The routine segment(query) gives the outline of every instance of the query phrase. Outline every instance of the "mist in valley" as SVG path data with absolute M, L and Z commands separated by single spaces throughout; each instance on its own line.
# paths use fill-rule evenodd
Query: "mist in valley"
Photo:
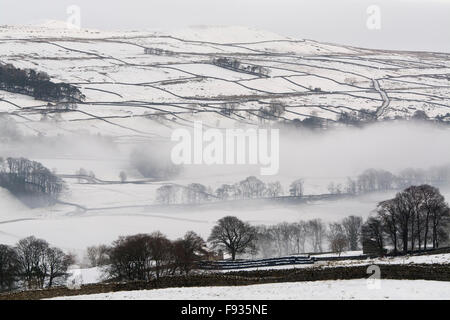
M 56 173 L 63 175 L 74 175 L 81 168 L 93 172 L 96 178 L 111 182 L 104 184 L 94 184 L 74 179 L 67 180 L 68 190 L 63 199 L 95 210 L 84 212 L 78 211 L 71 207 L 59 206 L 29 210 L 2 189 L 0 203 L 3 208 L 0 221 L 7 222 L 17 218 L 38 219 L 0 225 L 0 239 L 6 243 L 12 243 L 21 237 L 34 234 L 64 248 L 81 252 L 89 245 L 108 243 L 120 235 L 155 231 L 159 230 L 173 239 L 181 236 L 190 228 L 206 238 L 215 222 L 224 216 L 233 215 L 254 225 L 273 225 L 283 222 L 295 223 L 301 220 L 320 219 L 327 223 L 341 220 L 350 215 L 360 216 L 366 219 L 376 207 L 377 203 L 393 197 L 398 190 L 379 191 L 363 195 L 297 203 L 270 202 L 254 200 L 246 205 L 233 205 L 229 202 L 215 200 L 209 204 L 181 204 L 164 208 L 157 201 L 157 189 L 166 184 L 185 186 L 196 183 L 206 186 L 213 195 L 222 184 L 238 183 L 249 176 L 254 176 L 266 183 L 279 181 L 283 190 L 282 195 L 289 195 L 289 186 L 294 180 L 302 179 L 304 183 L 304 194 L 327 194 L 330 182 L 345 184 L 347 179 L 356 177 L 367 169 L 372 168 L 386 170 L 398 175 L 405 168 L 428 169 L 438 166 L 447 166 L 450 153 L 450 137 L 448 128 L 419 122 L 378 122 L 361 128 L 342 127 L 323 131 L 280 128 L 280 164 L 278 174 L 271 176 L 260 176 L 260 166 L 240 165 L 184 165 L 174 170 L 170 160 L 170 152 L 173 142 L 126 140 L 116 137 L 71 133 L 66 135 L 50 136 L 26 133 L 8 122 L 8 130 L 2 130 L 0 153 L 2 157 L 24 157 L 41 162 Z M 450 195 L 447 186 L 439 185 L 447 199 Z M 126 183 L 121 183 L 119 175 L 122 171 L 126 173 Z M 137 181 L 155 180 L 142 184 Z M 65 218 L 70 219 L 71 223 L 64 223 Z

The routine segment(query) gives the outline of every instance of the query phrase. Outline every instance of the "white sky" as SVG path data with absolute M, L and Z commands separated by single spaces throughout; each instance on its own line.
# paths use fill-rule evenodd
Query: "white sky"
M 0 24 L 26 24 L 47 19 L 58 20 L 67 20 L 66 8 L 70 5 L 78 5 L 81 9 L 81 23 L 83 28 L 95 28 L 108 30 L 125 29 L 166 29 L 180 28 L 192 25 L 238 25 L 254 27 L 294 37 L 374 48 L 440 51 L 450 52 L 450 0 L 292 0 L 131 0 L 123 1 L 89 0 L 0 0 Z M 366 11 L 369 5 L 379 5 L 381 12 L 381 30 L 369 30 L 366 26 L 368 15 Z

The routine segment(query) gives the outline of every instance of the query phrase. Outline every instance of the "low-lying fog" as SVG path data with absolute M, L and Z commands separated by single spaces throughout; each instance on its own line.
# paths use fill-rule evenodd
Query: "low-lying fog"
M 92 244 L 108 243 L 120 235 L 159 230 L 172 238 L 182 236 L 187 230 L 194 230 L 206 238 L 215 221 L 226 215 L 234 215 L 256 224 L 272 224 L 284 221 L 291 222 L 302 219 L 320 218 L 328 222 L 340 219 L 351 214 L 367 217 L 379 201 L 392 196 L 395 191 L 336 201 L 324 201 L 294 206 L 274 205 L 258 208 L 250 208 L 198 210 L 180 210 L 172 212 L 151 212 L 142 207 L 129 208 L 134 205 L 149 205 L 154 203 L 156 190 L 164 181 L 157 184 L 122 184 L 82 185 L 75 179 L 67 179 L 69 190 L 63 199 L 89 208 L 110 207 L 124 207 L 128 208 L 78 212 L 72 207 L 58 205 L 52 208 L 30 210 L 21 205 L 4 190 L 0 194 L 0 243 L 14 243 L 20 238 L 34 234 L 62 247 L 79 251 Z M 265 182 L 280 181 L 286 194 L 290 183 L 299 178 L 305 179 L 305 193 L 326 193 L 328 182 L 355 176 L 369 168 L 383 169 L 396 173 L 409 167 L 426 169 L 450 163 L 450 129 L 429 124 L 396 122 L 375 124 L 364 128 L 350 128 L 332 129 L 327 132 L 297 131 L 282 129 L 280 139 L 280 165 L 278 175 L 259 177 Z M 59 174 L 73 174 L 82 167 L 95 173 L 97 178 L 118 181 L 120 171 L 126 171 L 129 181 L 143 178 L 130 157 L 136 149 L 149 154 L 151 161 L 167 162 L 168 152 L 162 154 L 162 149 L 153 143 L 121 142 L 116 138 L 88 135 L 51 137 L 10 136 L 0 128 L 0 157 L 21 156 L 39 161 Z M 196 181 L 216 189 L 220 184 L 238 182 L 251 175 L 259 176 L 259 166 L 201 165 L 185 165 L 179 175 L 169 180 L 185 185 Z M 38 219 L 4 223 L 22 218 L 37 218 Z M 450 193 L 445 189 L 442 193 L 450 198 Z

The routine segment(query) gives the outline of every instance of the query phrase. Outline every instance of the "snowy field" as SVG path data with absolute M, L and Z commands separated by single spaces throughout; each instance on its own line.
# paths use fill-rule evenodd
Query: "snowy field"
M 391 265 L 412 264 L 450 264 L 450 253 L 446 254 L 427 255 L 419 256 L 386 257 L 380 258 L 368 259 L 341 261 L 319 261 L 312 264 L 304 264 L 251 268 L 235 270 L 231 269 L 220 271 L 196 271 L 202 273 L 202 272 L 209 273 L 222 272 L 224 273 L 236 271 L 242 272 L 243 271 L 271 270 L 294 269 L 325 267 L 340 267 L 353 266 L 391 264 Z M 70 277 L 74 277 L 75 275 L 80 278 L 80 283 L 85 284 L 98 283 L 105 279 L 104 267 L 82 268 L 76 268 L 73 265 L 69 271 Z M 358 252 L 344 252 L 342 256 L 354 255 Z M 329 254 L 325 254 L 323 255 L 316 255 L 319 256 L 333 256 Z
M 266 299 L 277 300 L 372 300 L 378 299 L 387 300 L 407 300 L 411 299 L 426 300 L 448 300 L 450 296 L 450 286 L 448 282 L 417 280 L 381 280 L 379 289 L 375 288 L 363 278 L 355 280 L 320 281 L 310 282 L 299 282 L 226 287 L 208 287 L 174 288 L 110 293 L 57 298 L 55 299 L 80 300 L 222 300 L 262 300 Z

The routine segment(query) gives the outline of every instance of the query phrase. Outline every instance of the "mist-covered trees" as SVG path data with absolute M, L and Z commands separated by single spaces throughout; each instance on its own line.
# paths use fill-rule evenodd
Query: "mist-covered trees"
M 162 179 L 167 179 L 172 178 L 176 176 L 180 173 L 181 167 L 173 164 L 169 157 L 169 153 L 165 152 L 161 148 L 163 147 L 156 145 L 151 145 L 146 149 L 136 149 L 131 153 L 130 158 L 130 162 L 131 166 L 139 172 L 143 176 L 147 178 Z
M 268 198 L 278 197 L 283 195 L 283 187 L 279 181 L 270 182 L 266 184 L 262 181 L 254 176 L 250 176 L 241 181 L 233 184 L 223 184 L 214 191 L 210 187 L 197 183 L 192 183 L 186 186 L 172 185 L 165 185 L 157 189 L 156 201 L 162 204 L 190 204 L 201 203 L 213 200 L 232 200 L 245 199 Z
M 283 194 L 283 189 L 280 182 L 276 181 L 277 182 L 270 182 L 267 184 L 266 191 L 266 195 L 269 197 L 277 197 Z
M 22 137 L 22 134 L 18 127 L 16 122 L 9 116 L 0 114 L 0 142 L 5 142 L 3 143 L 11 142 L 15 142 L 19 141 Z
M 51 81 L 49 76 L 45 73 L 36 71 L 32 69 L 23 69 L 17 68 L 10 64 L 0 66 L 0 89 L 6 91 L 28 95 L 40 100 L 59 102 L 79 102 L 85 99 L 85 97 L 77 87 L 64 83 L 55 83 Z
M 218 199 L 222 200 L 226 200 L 234 198 L 236 198 L 237 194 L 237 190 L 235 186 L 234 185 L 224 184 L 217 188 L 216 192 L 215 192 Z
M 178 202 L 178 196 L 180 189 L 181 188 L 175 185 L 165 185 L 157 189 L 156 194 L 156 198 L 157 202 L 163 204 L 167 205 L 174 204 Z
M 99 245 L 97 246 L 91 246 L 87 248 L 87 257 L 91 266 L 94 267 L 107 265 L 109 262 L 109 250 L 108 246 L 104 245 Z
M 119 174 L 119 178 L 122 183 L 125 183 L 127 180 L 127 174 L 123 171 L 122 170 Z
M 320 220 L 322 219 L 315 219 L 308 221 L 307 226 L 310 232 L 310 238 L 314 252 L 323 252 L 322 245 L 323 247 L 323 241 L 326 235 L 326 225 Z
M 362 226 L 363 222 L 362 218 L 357 216 L 349 216 L 338 222 L 330 223 L 328 227 L 328 237 L 330 245 L 330 249 L 334 252 L 340 253 L 345 250 L 355 251 L 359 249 L 359 245 L 361 237 Z
M 392 190 L 406 188 L 411 185 L 432 184 L 441 184 L 450 182 L 450 165 L 444 165 L 442 166 L 435 166 L 428 169 L 408 168 L 404 169 L 398 173 L 394 174 L 388 171 L 379 169 L 368 169 L 363 172 L 354 178 L 348 178 L 345 184 L 342 188 L 338 188 L 338 184 L 333 182 L 330 183 L 328 188 L 330 193 L 335 194 L 342 192 L 355 195 L 371 192 Z
M 328 224 L 328 225 L 319 219 L 315 219 L 307 221 L 301 221 L 290 223 L 285 222 L 274 225 L 256 227 L 257 233 L 256 247 L 259 254 L 264 258 L 310 252 L 323 252 L 327 246 L 332 252 L 341 252 L 345 250 L 358 250 L 361 237 L 362 217 L 349 216 L 340 221 Z
M 247 223 L 244 222 L 233 216 L 228 216 L 219 220 L 212 230 L 208 240 L 214 248 L 219 248 L 230 254 L 233 260 L 235 260 L 237 254 L 241 254 L 251 252 L 256 249 L 255 244 L 257 237 L 256 228 Z
M 304 191 L 303 190 L 303 185 L 304 183 L 302 179 L 298 179 L 291 183 L 289 190 L 290 195 L 295 197 L 299 197 L 303 196 Z
M 405 253 L 411 250 L 419 250 L 426 249 L 430 247 L 435 248 L 439 247 L 439 244 L 448 240 L 449 232 L 450 214 L 450 210 L 443 196 L 440 194 L 439 189 L 429 185 L 422 185 L 418 186 L 411 186 L 400 192 L 392 199 L 384 201 L 379 203 L 377 209 L 377 216 L 372 218 L 365 224 L 366 238 L 375 238 L 380 245 L 384 245 L 385 238 L 393 248 L 394 253 L 401 251 Z
M 26 204 L 31 207 L 36 207 L 54 204 L 64 189 L 64 182 L 58 177 L 40 163 L 23 158 L 8 158 L 5 160 L 0 157 L 0 186 L 8 190 Z
M 192 183 L 187 186 L 184 190 L 184 195 L 187 202 L 188 203 L 200 203 L 205 201 L 209 198 L 210 194 L 208 192 L 208 188 L 205 186 L 201 184 L 197 183 Z
M 259 198 L 264 196 L 266 189 L 266 185 L 262 181 L 257 178 L 253 176 L 250 176 L 243 180 L 239 183 L 239 187 L 242 192 L 242 197 L 245 198 Z

